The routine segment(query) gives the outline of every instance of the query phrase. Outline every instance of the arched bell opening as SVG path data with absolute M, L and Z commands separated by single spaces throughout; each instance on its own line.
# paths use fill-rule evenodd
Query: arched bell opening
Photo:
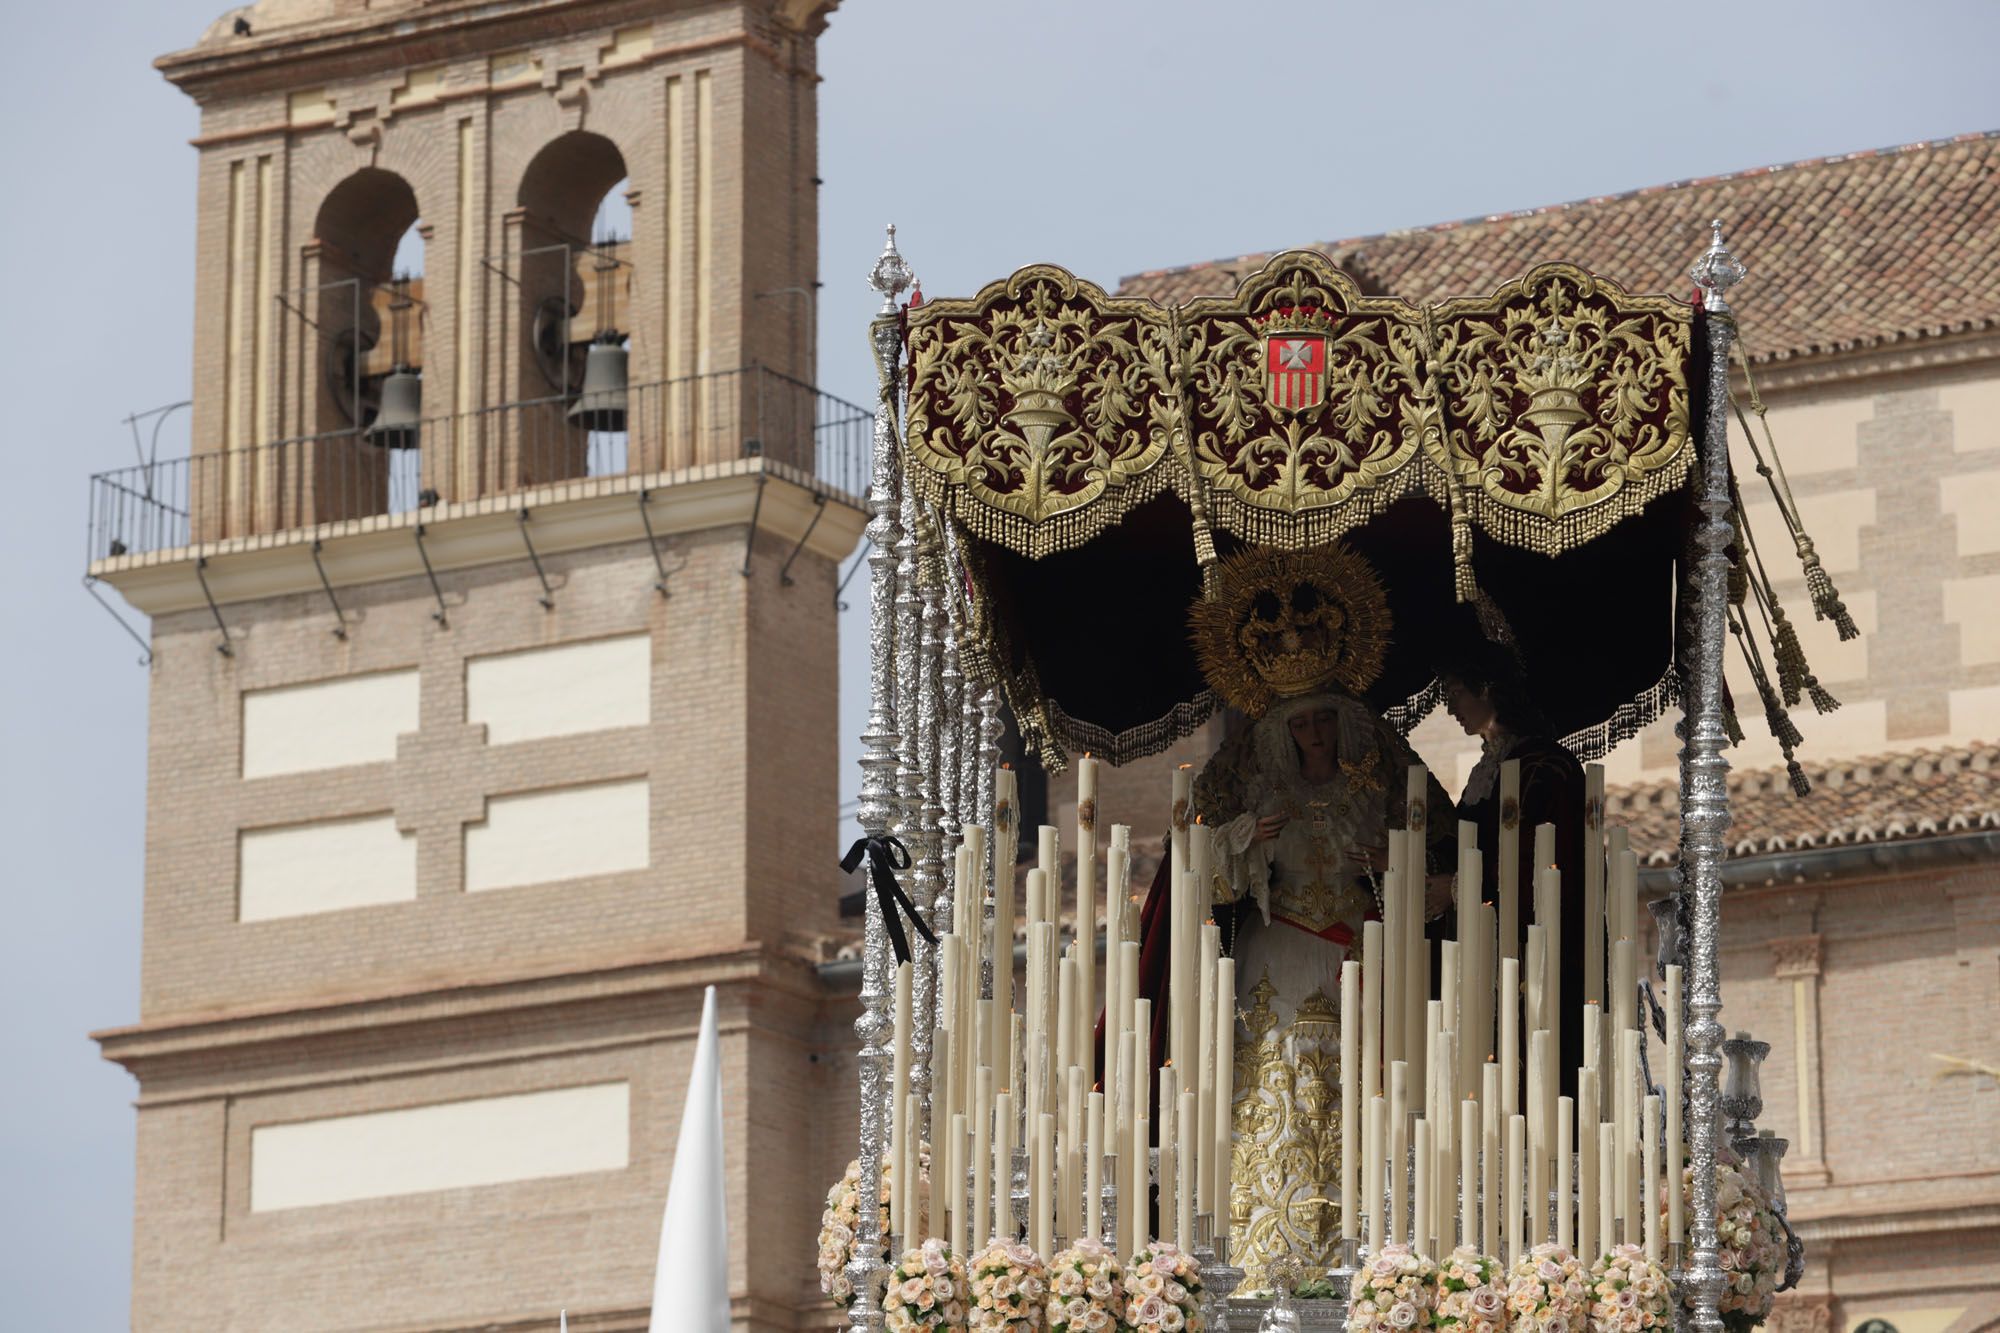
M 414 189 L 397 173 L 369 166 L 348 175 L 328 193 L 319 206 L 302 266 L 303 290 L 285 296 L 285 313 L 300 316 L 295 341 L 302 362 L 299 435 L 275 461 L 292 521 L 321 521 L 380 513 L 415 501 L 418 449 L 425 435 L 422 382 L 425 363 L 424 225 Z
M 518 197 L 520 226 L 515 265 L 519 311 L 517 344 L 519 403 L 509 415 L 507 447 L 514 479 L 522 484 L 625 471 L 630 410 L 627 342 L 631 332 L 631 218 L 624 157 L 608 138 L 577 130 L 552 141 L 535 156 L 524 173 Z

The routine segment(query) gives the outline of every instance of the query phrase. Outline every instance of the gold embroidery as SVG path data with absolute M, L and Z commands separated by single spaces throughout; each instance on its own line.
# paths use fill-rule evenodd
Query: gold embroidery
M 1281 1030 L 1271 1004 L 1276 992 L 1266 976 L 1251 989 L 1249 1011 L 1241 1016 L 1251 1036 L 1236 1047 L 1232 1159 L 1235 1180 L 1229 1207 L 1236 1262 L 1246 1268 L 1246 1287 L 1268 1286 L 1270 1263 L 1291 1256 L 1321 1269 L 1332 1265 L 1339 1227 L 1327 1224 L 1325 1198 L 1340 1177 L 1339 1034 L 1335 1003 L 1318 990 L 1304 999 L 1290 1025 Z

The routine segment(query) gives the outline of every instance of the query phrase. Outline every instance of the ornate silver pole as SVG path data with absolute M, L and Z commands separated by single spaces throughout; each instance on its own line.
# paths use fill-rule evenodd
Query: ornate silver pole
M 1005 939 L 995 920 L 996 902 L 994 894 L 999 873 L 1011 874 L 1013 868 L 998 866 L 999 831 L 993 818 L 1000 739 L 1005 729 L 999 719 L 999 701 L 996 691 L 987 689 L 977 702 L 980 714 L 976 790 L 976 804 L 980 818 L 988 825 L 987 866 L 980 868 L 983 895 L 982 920 L 987 939 L 982 961 L 981 996 L 989 1000 L 993 997 L 994 961 L 1002 947 L 1008 951 L 1009 967 L 1012 959 L 1011 922 Z
M 918 505 L 911 488 L 904 478 L 900 490 L 901 534 L 896 546 L 895 642 L 897 713 L 900 746 L 896 779 L 900 813 L 896 834 L 910 854 L 912 873 L 910 887 L 911 905 L 927 920 L 933 886 L 926 886 L 921 869 L 923 841 L 923 775 L 921 728 L 923 602 L 919 586 Z M 926 1018 L 929 989 L 921 952 L 922 940 L 914 931 L 905 930 L 913 952 L 909 1090 L 918 1096 L 920 1106 L 927 1104 L 929 1031 Z M 920 1243 L 922 1236 L 909 1236 L 904 1219 L 897 1219 L 898 1230 L 908 1244 Z M 899 1107 L 890 1109 L 892 1123 Z
M 857 819 L 867 837 L 887 836 L 897 813 L 895 782 L 898 740 L 894 710 L 894 638 L 895 550 L 899 536 L 897 517 L 896 395 L 900 365 L 900 334 L 896 320 L 896 300 L 913 279 L 897 250 L 892 225 L 883 251 L 870 274 L 870 286 L 883 294 L 883 305 L 869 332 L 881 387 L 873 434 L 873 471 L 870 492 L 870 705 L 862 759 L 863 779 Z M 883 1326 L 876 1290 L 884 1272 L 879 1207 L 885 1107 L 884 1070 L 890 1026 L 887 1014 L 889 943 L 880 908 L 864 886 L 864 948 L 858 1036 L 860 1206 L 853 1255 L 846 1270 L 855 1294 L 849 1313 L 850 1333 L 872 1333 Z
M 939 932 L 948 926 L 949 899 L 944 897 L 945 918 L 937 911 L 943 892 L 942 863 L 942 807 L 940 797 L 941 670 L 943 645 L 943 611 L 935 578 L 936 528 L 920 503 L 913 506 L 917 512 L 920 556 L 917 571 L 920 612 L 917 669 L 917 774 L 919 798 L 918 841 L 910 847 L 915 870 L 912 898 L 919 913 Z M 916 937 L 914 942 L 912 1089 L 920 1099 L 919 1139 L 928 1138 L 933 1037 L 938 1018 L 938 950 Z
M 1722 1064 L 1718 957 L 1724 837 L 1730 822 L 1726 777 L 1729 765 L 1722 752 L 1728 742 L 1723 711 L 1723 671 L 1731 530 L 1730 466 L 1727 448 L 1729 352 L 1735 326 L 1725 294 L 1747 271 L 1723 244 L 1721 221 L 1714 221 L 1711 245 L 1689 271 L 1704 295 L 1708 339 L 1707 398 L 1701 450 L 1695 567 L 1697 636 L 1691 674 L 1692 696 L 1684 710 L 1682 882 L 1691 899 L 1689 1000 L 1686 1027 L 1690 1113 L 1687 1124 L 1692 1172 L 1691 1258 L 1683 1280 L 1694 1294 L 1693 1328 L 1709 1333 L 1722 1328 L 1718 1308 L 1724 1277 L 1719 1265 L 1716 1211 L 1717 1074 Z

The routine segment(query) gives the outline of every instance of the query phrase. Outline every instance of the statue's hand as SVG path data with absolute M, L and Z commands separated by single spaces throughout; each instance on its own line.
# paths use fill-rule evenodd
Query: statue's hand
M 1276 838 L 1289 821 L 1287 816 L 1281 813 L 1262 817 L 1257 822 L 1252 842 L 1260 842 Z

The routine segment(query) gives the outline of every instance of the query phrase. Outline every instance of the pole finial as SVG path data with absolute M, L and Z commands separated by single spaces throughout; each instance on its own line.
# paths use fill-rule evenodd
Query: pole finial
M 880 314 L 891 315 L 895 313 L 898 297 L 913 284 L 914 274 L 899 252 L 896 243 L 896 225 L 891 223 L 887 225 L 885 245 L 868 276 L 868 285 L 885 296 Z
M 1723 221 L 1718 218 L 1711 221 L 1711 242 L 1708 248 L 1689 269 L 1690 276 L 1704 294 L 1704 308 L 1711 312 L 1726 312 L 1730 309 L 1725 296 L 1728 289 L 1744 279 L 1748 269 L 1727 247 L 1723 238 Z

